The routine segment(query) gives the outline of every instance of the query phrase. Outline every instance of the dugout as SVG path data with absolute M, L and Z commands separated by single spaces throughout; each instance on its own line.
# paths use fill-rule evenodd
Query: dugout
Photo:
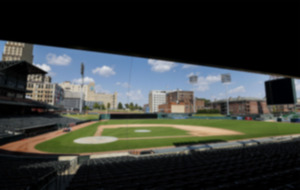
M 20 128 L 15 128 L 14 131 L 25 135 L 26 137 L 31 136 L 35 136 L 39 134 L 47 133 L 48 132 L 57 130 L 58 128 L 56 123 L 47 123 L 43 124 L 30 127 Z

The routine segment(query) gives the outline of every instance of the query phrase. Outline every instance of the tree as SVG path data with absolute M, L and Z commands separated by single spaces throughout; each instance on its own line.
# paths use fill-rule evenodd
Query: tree
M 100 109 L 100 107 L 99 103 L 95 102 L 97 103 L 94 103 L 93 108 L 96 109 Z
M 134 110 L 138 110 L 139 107 L 138 104 L 135 104 L 134 106 Z
M 130 110 L 134 110 L 134 105 L 132 101 L 129 105 L 129 108 Z
M 103 110 L 107 109 L 106 108 L 104 104 L 101 104 L 101 109 Z
M 110 103 L 107 103 L 107 109 L 110 109 L 111 105 Z
M 123 109 L 123 104 L 120 102 L 119 101 L 118 108 L 119 109 Z
M 205 107 L 208 107 L 211 103 L 212 102 L 208 99 L 204 99 L 205 103 Z
M 83 110 L 86 110 L 84 111 L 91 109 L 89 107 L 85 105 L 83 108 Z

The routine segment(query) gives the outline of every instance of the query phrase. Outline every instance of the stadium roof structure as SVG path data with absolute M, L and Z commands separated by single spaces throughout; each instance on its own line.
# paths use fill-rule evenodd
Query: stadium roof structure
M 47 72 L 25 61 L 0 61 L 0 71 L 9 70 L 14 70 L 14 72 L 19 73 L 21 72 L 25 74 L 46 74 Z
M 59 108 L 55 106 L 50 105 L 42 102 L 34 101 L 36 100 L 25 99 L 15 98 L 11 98 L 0 96 L 0 105 L 9 105 L 25 107 L 39 108 L 46 109 L 51 109 L 58 110 Z
M 167 9 L 156 6 L 146 11 L 146 8 L 129 10 L 128 7 L 117 14 L 123 16 L 115 16 L 97 11 L 93 14 L 93 10 L 86 14 L 65 14 L 65 9 L 55 11 L 56 14 L 48 18 L 43 17 L 42 22 L 39 17 L 27 13 L 37 11 L 25 9 L 24 13 L 18 12 L 24 20 L 31 21 L 26 23 L 26 32 L 20 32 L 19 25 L 15 25 L 13 18 L 5 17 L 3 25 L 6 26 L 6 30 L 2 30 L 0 36 L 1 40 L 17 41 L 45 45 L 125 55 L 173 61 L 177 62 L 231 69 L 257 73 L 281 75 L 291 77 L 300 78 L 300 71 L 299 56 L 300 52 L 299 39 L 299 28 L 300 14 L 298 1 L 289 2 L 280 0 L 283 3 L 256 3 L 240 2 L 239 4 L 226 2 L 218 3 L 210 3 L 200 2 L 195 6 L 184 9 L 180 4 L 180 9 Z M 55 27 L 49 27 L 49 23 L 55 23 Z M 41 31 L 47 31 L 48 36 L 44 33 L 41 37 Z M 82 8 L 77 12 L 81 13 Z M 38 30 L 36 23 L 39 23 Z

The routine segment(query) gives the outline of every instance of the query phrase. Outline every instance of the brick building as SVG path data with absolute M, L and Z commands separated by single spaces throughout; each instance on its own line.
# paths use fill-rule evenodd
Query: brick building
M 270 112 L 266 103 L 266 100 L 257 98 L 239 97 L 235 98 L 229 98 L 229 111 L 231 115 L 243 115 L 262 114 L 269 114 Z M 220 100 L 212 102 L 212 108 L 220 110 L 221 115 L 222 114 L 226 114 L 227 112 L 226 99 L 222 99 L 224 100 Z
M 166 104 L 176 103 L 177 104 L 183 104 L 184 106 L 184 113 L 193 113 L 194 111 L 194 104 L 193 106 L 194 99 L 194 95 L 193 91 L 182 91 L 178 90 L 176 91 L 168 92 L 166 96 Z
M 204 99 L 196 98 L 196 106 L 195 104 L 196 112 L 198 111 L 196 110 L 201 110 L 205 109 L 205 100 Z
M 182 102 L 177 104 L 176 102 L 170 102 L 172 103 L 168 103 L 160 105 L 159 106 L 159 112 L 168 113 L 185 113 L 185 104 Z

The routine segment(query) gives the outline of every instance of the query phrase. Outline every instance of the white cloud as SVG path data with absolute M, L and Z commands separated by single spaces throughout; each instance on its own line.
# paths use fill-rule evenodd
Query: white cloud
M 295 80 L 295 87 L 297 92 L 300 92 L 300 81 L 299 80 Z
M 211 97 L 210 97 L 212 101 L 213 101 L 226 98 L 226 94 L 222 92 L 220 93 L 219 93 L 216 95 L 211 95 Z
M 206 77 L 206 81 L 209 83 L 213 83 L 221 81 L 221 79 L 220 75 L 218 75 L 212 76 L 214 75 L 210 75 Z
M 221 80 L 221 76 L 219 75 L 209 75 L 205 77 L 198 77 L 198 80 L 196 84 L 192 84 L 194 85 L 194 90 L 197 91 L 203 92 L 208 90 L 210 89 L 210 85 L 214 83 L 222 81 Z M 188 77 L 195 74 L 192 73 L 191 72 L 188 76 Z
M 47 74 L 51 76 L 52 77 L 56 76 L 56 73 L 50 71 L 52 70 L 50 66 L 44 63 L 42 64 L 34 64 L 34 65 L 43 70 L 47 72 Z
M 48 53 L 46 57 L 48 64 L 56 65 L 65 66 L 69 65 L 71 63 L 72 59 L 71 57 L 65 54 L 57 56 L 57 55 L 52 53 Z
M 86 76 L 85 78 L 84 76 L 84 84 L 89 84 L 87 83 L 95 82 L 94 79 Z M 82 78 L 77 78 L 79 79 L 73 79 L 73 83 L 80 84 L 81 84 L 82 80 Z
M 128 97 L 130 101 L 139 101 L 143 99 L 144 97 L 141 90 L 133 90 L 131 91 L 126 93 L 127 98 Z
M 95 88 L 96 93 L 103 93 L 107 94 L 111 92 L 108 90 L 102 89 L 104 88 L 100 85 L 96 85 Z
M 119 86 L 123 87 L 124 88 L 128 88 L 131 86 L 126 82 L 121 83 L 123 82 L 117 82 L 116 85 Z
M 34 65 L 43 70 L 47 72 L 50 72 L 51 71 L 51 67 L 49 65 L 45 64 L 34 64 Z
M 228 91 L 229 94 L 239 93 L 243 93 L 246 92 L 245 87 L 243 86 L 239 86 L 235 88 Z
M 166 61 L 152 59 L 148 59 L 148 64 L 151 65 L 151 70 L 155 72 L 159 72 L 161 73 L 169 71 L 177 65 L 174 62 Z
M 196 65 L 188 64 L 183 64 L 182 69 L 187 69 L 196 67 Z
M 117 73 L 113 70 L 114 69 L 108 66 L 105 65 L 101 67 L 98 67 L 92 70 L 93 74 L 99 74 L 101 76 L 105 77 L 109 77 L 116 74 Z

